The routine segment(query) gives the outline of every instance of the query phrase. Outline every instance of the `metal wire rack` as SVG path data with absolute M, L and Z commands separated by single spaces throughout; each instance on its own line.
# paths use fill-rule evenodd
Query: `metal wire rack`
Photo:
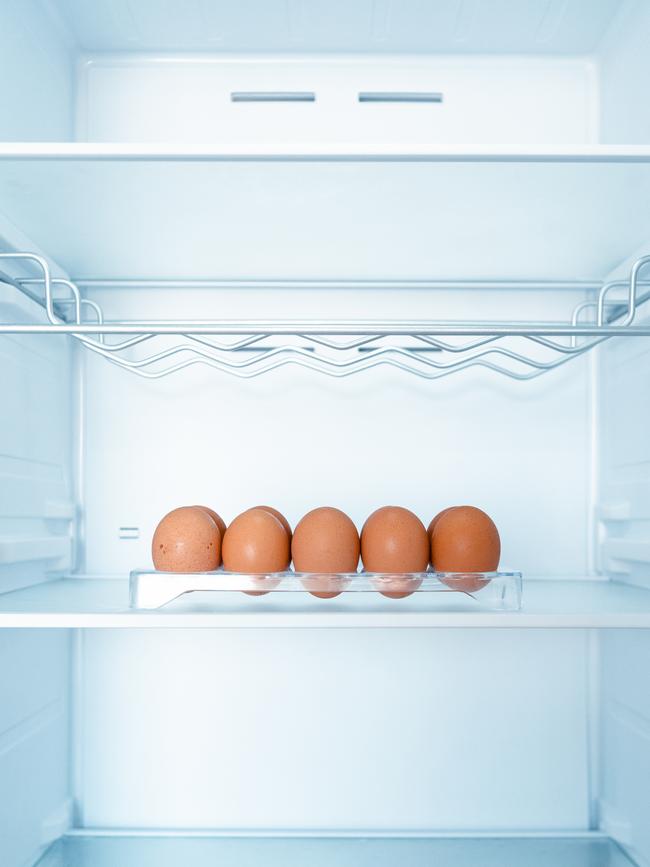
M 102 308 L 94 301 L 83 296 L 78 285 L 69 280 L 52 277 L 49 264 L 41 255 L 25 252 L 0 253 L 0 262 L 36 268 L 39 276 L 12 276 L 0 271 L 0 281 L 14 287 L 44 308 L 46 322 L 34 323 L 0 322 L 0 334 L 69 334 L 87 348 L 120 367 L 148 379 L 160 378 L 198 364 L 245 379 L 288 365 L 298 365 L 334 377 L 343 377 L 384 364 L 426 379 L 437 379 L 475 365 L 517 380 L 529 380 L 561 366 L 612 337 L 650 337 L 650 325 L 634 324 L 638 308 L 650 299 L 650 283 L 640 280 L 641 273 L 650 263 L 650 255 L 635 260 L 628 279 L 609 282 L 595 289 L 594 298 L 577 304 L 565 322 L 516 321 L 300 320 L 270 320 L 106 321 Z M 351 282 L 331 284 L 338 287 L 358 285 Z M 314 286 L 323 287 L 323 282 L 312 281 Z

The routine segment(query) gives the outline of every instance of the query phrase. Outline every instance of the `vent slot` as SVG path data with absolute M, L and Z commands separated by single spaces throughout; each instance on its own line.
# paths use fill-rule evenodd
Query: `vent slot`
M 358 94 L 358 101 L 361 103 L 443 103 L 443 92 L 417 92 L 365 91 Z
M 279 102 L 315 102 L 317 95 L 312 91 L 236 91 L 231 93 L 231 101 L 238 103 Z
M 135 526 L 120 526 L 118 531 L 118 535 L 121 540 L 136 540 L 140 538 L 140 534 L 139 527 Z

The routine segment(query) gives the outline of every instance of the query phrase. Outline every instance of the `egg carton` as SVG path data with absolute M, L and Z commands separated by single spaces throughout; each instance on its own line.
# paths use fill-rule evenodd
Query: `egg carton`
M 212 572 L 183 573 L 137 570 L 130 573 L 130 607 L 137 609 L 157 609 L 188 593 L 197 592 L 213 592 L 218 603 L 218 594 L 238 592 L 257 597 L 275 593 L 298 593 L 311 596 L 316 604 L 323 599 L 333 599 L 341 594 L 360 593 L 378 593 L 389 599 L 399 600 L 415 594 L 448 593 L 462 593 L 476 600 L 482 609 L 505 611 L 517 611 L 521 608 L 522 576 L 520 572 L 445 573 L 431 571 L 399 574 L 361 572 L 328 574 L 302 573 L 291 570 L 265 574 L 249 574 L 230 572 L 220 569 Z

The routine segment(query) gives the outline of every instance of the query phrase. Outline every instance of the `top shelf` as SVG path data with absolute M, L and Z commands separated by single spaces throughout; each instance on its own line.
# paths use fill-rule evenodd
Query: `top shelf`
M 97 142 L 0 142 L 0 160 L 36 160 L 127 161 L 235 161 L 342 162 L 354 161 L 407 162 L 466 162 L 603 163 L 650 163 L 650 145 L 594 144 L 534 146 L 530 145 L 488 144 L 433 145 L 427 142 L 408 144 L 401 142 L 393 144 L 342 143 L 336 142 L 316 144 L 298 141 L 266 141 L 241 143 L 235 147 L 231 144 L 200 143 L 190 144 Z
M 237 149 L 143 145 L 3 144 L 0 148 L 0 208 L 23 238 L 22 249 L 41 249 L 75 279 L 228 279 L 337 280 L 343 273 L 348 280 L 600 281 L 650 239 L 650 147 L 600 147 L 528 149 L 400 147 L 243 146 Z

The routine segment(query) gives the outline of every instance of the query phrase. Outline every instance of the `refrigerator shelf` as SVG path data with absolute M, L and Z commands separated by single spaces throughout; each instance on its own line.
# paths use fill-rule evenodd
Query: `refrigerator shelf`
M 520 572 L 468 573 L 464 574 L 427 572 L 396 574 L 362 572 L 329 574 L 302 573 L 289 570 L 283 572 L 257 575 L 228 572 L 221 569 L 213 572 L 193 573 L 176 573 L 147 570 L 135 570 L 130 573 L 130 606 L 136 609 L 154 609 L 161 608 L 184 594 L 200 591 L 215 593 L 214 604 L 219 606 L 219 596 L 225 593 L 240 592 L 255 596 L 262 596 L 271 593 L 309 593 L 314 599 L 314 604 L 321 599 L 334 599 L 342 594 L 359 593 L 378 593 L 392 600 L 405 599 L 413 594 L 450 593 L 462 593 L 474 599 L 481 608 L 497 611 L 517 611 L 521 609 L 522 587 L 522 576 Z
M 81 576 L 56 579 L 0 595 L 0 628 L 121 628 L 310 629 L 314 628 L 501 629 L 650 629 L 650 590 L 614 581 L 564 578 L 555 580 L 527 578 L 521 611 L 489 610 L 464 593 L 448 593 L 443 597 L 434 593 L 417 593 L 398 601 L 386 598 L 379 593 L 347 593 L 326 601 L 315 599 L 305 592 L 271 593 L 261 597 L 247 596 L 240 592 L 224 592 L 217 607 L 210 593 L 187 593 L 170 605 L 153 610 L 129 608 L 129 579 Z
M 650 238 L 650 147 L 622 145 L 529 146 L 329 143 L 308 144 L 282 139 L 230 146 L 225 143 L 175 145 L 162 143 L 0 143 L 0 199 L 14 226 L 4 230 L 13 249 L 40 249 L 56 260 L 71 279 L 155 278 L 208 279 L 216 275 L 237 280 L 262 277 L 301 280 L 306 277 L 371 279 L 375 278 L 465 280 L 602 282 L 616 265 L 627 261 Z
M 179 863 L 193 867 L 254 867 L 258 865 L 292 867 L 308 864 L 312 867 L 394 867 L 429 867 L 434 864 L 456 867 L 475 865 L 482 867 L 588 867 L 632 867 L 633 863 L 613 840 L 597 832 L 572 834 L 427 836 L 423 835 L 389 836 L 246 836 L 134 833 L 80 831 L 64 836 L 53 844 L 38 862 L 37 867 L 139 867 L 145 864 L 160 867 L 176 867 Z
M 334 377 L 344 377 L 382 365 L 396 368 L 425 379 L 437 379 L 471 367 L 480 367 L 516 380 L 528 380 L 559 367 L 612 337 L 650 337 L 650 325 L 635 323 L 638 308 L 650 299 L 650 283 L 641 279 L 649 270 L 650 256 L 642 256 L 633 263 L 627 280 L 610 281 L 600 285 L 581 282 L 575 286 L 593 294 L 568 311 L 565 321 L 332 320 L 328 319 L 296 320 L 133 320 L 107 319 L 97 301 L 83 296 L 80 287 L 95 284 L 142 288 L 169 285 L 173 288 L 209 287 L 398 289 L 408 287 L 474 289 L 478 291 L 519 286 L 518 282 L 478 281 L 439 282 L 423 281 L 221 281 L 85 280 L 78 285 L 67 279 L 53 277 L 50 263 L 37 253 L 0 253 L 0 268 L 36 268 L 38 276 L 11 276 L 0 272 L 0 279 L 38 303 L 45 310 L 44 322 L 0 322 L 0 333 L 67 334 L 115 365 L 147 379 L 157 379 L 198 364 L 242 378 L 251 378 L 288 365 L 297 365 Z

